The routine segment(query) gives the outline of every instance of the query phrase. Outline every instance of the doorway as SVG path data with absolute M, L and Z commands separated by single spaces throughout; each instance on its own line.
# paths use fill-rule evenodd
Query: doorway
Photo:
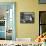
M 39 35 L 45 33 L 46 31 L 46 11 L 39 11 Z
M 4 2 L 0 3 L 0 40 L 15 40 L 16 36 L 15 37 L 16 32 L 15 34 L 16 29 L 15 24 L 16 23 L 15 20 L 15 3 L 13 2 Z

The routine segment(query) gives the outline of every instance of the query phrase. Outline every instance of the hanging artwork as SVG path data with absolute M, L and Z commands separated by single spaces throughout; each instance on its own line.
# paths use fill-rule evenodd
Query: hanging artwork
M 20 23 L 34 23 L 34 12 L 20 12 Z
M 46 0 L 38 0 L 40 4 L 46 4 Z

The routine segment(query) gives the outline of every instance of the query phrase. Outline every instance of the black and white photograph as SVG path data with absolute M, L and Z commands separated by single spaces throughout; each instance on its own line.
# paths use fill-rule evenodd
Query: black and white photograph
M 35 18 L 34 12 L 20 12 L 20 23 L 34 23 L 34 16 Z

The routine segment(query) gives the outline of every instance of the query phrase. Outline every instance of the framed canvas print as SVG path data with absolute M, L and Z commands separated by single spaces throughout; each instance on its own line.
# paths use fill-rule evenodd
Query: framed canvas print
M 46 4 L 46 0 L 38 0 L 40 4 Z
M 15 4 L 17 3 L 13 2 L 0 2 L 0 40 L 15 40 L 15 27 L 16 29 L 15 24 L 15 12 L 16 8 L 15 10 L 16 5 Z
M 20 12 L 20 23 L 34 23 L 34 12 Z

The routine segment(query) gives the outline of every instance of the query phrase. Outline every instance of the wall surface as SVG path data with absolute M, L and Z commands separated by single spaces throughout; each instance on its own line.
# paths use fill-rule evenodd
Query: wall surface
M 46 10 L 46 4 L 40 4 L 39 5 L 38 0 L 0 0 L 0 2 L 16 2 L 16 37 L 19 38 L 26 38 L 24 37 L 29 38 L 36 38 L 38 36 L 39 32 L 39 11 L 44 10 Z M 20 24 L 20 12 L 34 12 L 35 13 L 34 17 L 35 15 L 35 20 L 34 24 Z

